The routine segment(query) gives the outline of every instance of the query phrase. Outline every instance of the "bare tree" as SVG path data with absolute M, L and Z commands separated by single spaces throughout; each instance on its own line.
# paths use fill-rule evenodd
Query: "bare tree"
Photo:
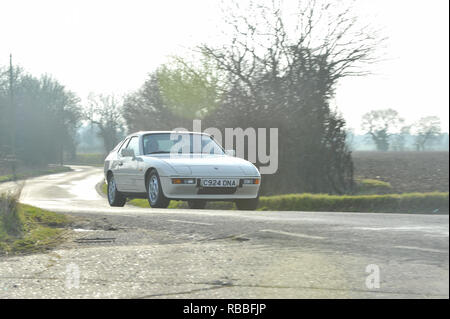
M 351 189 L 353 166 L 349 150 L 345 145 L 344 121 L 331 111 L 328 103 L 333 94 L 338 80 L 347 76 L 358 76 L 366 74 L 362 65 L 376 61 L 374 53 L 381 40 L 368 26 L 361 25 L 349 7 L 344 7 L 334 2 L 311 1 L 297 1 L 298 7 L 292 10 L 293 2 L 273 1 L 268 6 L 252 0 L 245 9 L 240 2 L 233 2 L 226 10 L 226 21 L 230 27 L 230 41 L 219 48 L 204 44 L 198 47 L 198 51 L 217 62 L 217 68 L 227 73 L 227 88 L 221 106 L 215 114 L 208 119 L 217 127 L 246 127 L 280 127 L 279 151 L 281 155 L 278 176 L 268 176 L 265 192 L 303 191 L 341 193 Z M 332 152 L 335 156 L 328 156 Z
M 434 116 L 422 117 L 415 125 L 414 124 L 416 133 L 415 142 L 416 150 L 423 151 L 430 147 L 433 143 L 439 140 L 441 136 L 441 122 L 439 117 Z
M 122 104 L 118 98 L 112 95 L 98 95 L 90 94 L 88 100 L 88 107 L 84 117 L 99 128 L 99 135 L 103 140 L 105 152 L 106 154 L 112 150 L 124 134 L 125 129 L 121 112 L 121 108 Z
M 397 111 L 392 109 L 385 109 L 383 110 L 374 110 L 367 113 L 363 115 L 362 120 L 362 128 L 372 139 L 376 146 L 378 151 L 387 151 L 389 148 L 389 138 L 393 133 L 395 129 L 399 127 L 400 124 L 404 122 L 404 121 L 399 115 Z
M 298 63 L 303 61 L 307 57 L 307 61 L 314 61 L 329 70 L 330 85 L 340 78 L 347 76 L 358 76 L 368 74 L 361 66 L 377 61 L 375 50 L 383 41 L 375 30 L 366 25 L 360 23 L 356 15 L 352 13 L 351 6 L 344 6 L 333 1 L 297 1 L 297 10 L 288 13 L 286 5 L 293 3 L 273 0 L 271 6 L 251 1 L 248 7 L 242 8 L 240 2 L 232 1 L 230 7 L 225 9 L 227 13 L 225 20 L 233 29 L 230 43 L 218 48 L 214 48 L 204 44 L 199 47 L 200 51 L 215 59 L 219 67 L 230 72 L 237 79 L 241 80 L 247 85 L 249 90 L 253 90 L 252 78 L 257 72 L 263 69 L 274 75 L 282 76 L 297 71 Z M 302 63 L 305 72 L 309 65 Z
M 401 128 L 398 133 L 395 134 L 391 136 L 390 142 L 390 146 L 393 151 L 405 151 L 406 149 L 407 137 L 410 136 L 411 125 L 406 125 Z

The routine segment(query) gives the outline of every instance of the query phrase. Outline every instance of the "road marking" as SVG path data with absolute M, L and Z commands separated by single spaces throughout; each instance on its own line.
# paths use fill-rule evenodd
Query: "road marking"
M 308 235 L 299 233 L 293 233 L 281 231 L 268 229 L 264 229 L 262 230 L 258 230 L 261 232 L 266 232 L 278 234 L 289 236 L 291 236 L 303 238 L 315 239 L 319 239 L 321 240 L 326 239 L 325 237 L 315 236 Z
M 172 220 L 167 220 L 171 222 L 182 223 L 194 224 L 201 225 L 212 226 L 213 224 L 208 223 L 196 222 L 180 220 L 176 220 L 170 219 Z
M 448 251 L 439 250 L 435 249 L 425 248 L 416 247 L 408 246 L 394 246 L 394 248 L 407 249 L 414 250 L 418 250 L 432 252 L 444 253 L 448 253 Z

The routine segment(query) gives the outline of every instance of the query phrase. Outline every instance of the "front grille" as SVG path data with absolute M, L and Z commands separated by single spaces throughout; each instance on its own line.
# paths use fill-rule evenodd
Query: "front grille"
M 236 187 L 232 188 L 228 187 L 210 187 L 204 188 L 202 187 L 198 189 L 198 194 L 205 195 L 222 195 L 233 194 L 235 193 L 237 188 Z

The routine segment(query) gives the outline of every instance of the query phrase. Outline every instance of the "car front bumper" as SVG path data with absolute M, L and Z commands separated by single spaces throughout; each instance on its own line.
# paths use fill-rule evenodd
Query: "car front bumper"
M 223 200 L 246 199 L 253 199 L 257 197 L 259 192 L 260 184 L 242 184 L 241 182 L 239 187 L 231 188 L 201 187 L 198 182 L 194 184 L 172 184 L 172 177 L 159 177 L 164 194 L 167 198 L 183 200 L 195 199 L 214 200 Z M 248 177 L 250 176 L 240 176 L 234 177 L 228 177 L 241 180 L 253 178 L 261 180 L 261 176 Z M 195 177 L 189 176 L 188 178 L 195 178 L 197 182 L 200 178 L 218 178 L 216 177 Z

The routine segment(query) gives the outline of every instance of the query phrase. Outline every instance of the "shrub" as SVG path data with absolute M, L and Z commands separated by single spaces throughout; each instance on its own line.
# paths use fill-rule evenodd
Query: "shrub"
M 19 195 L 9 195 L 1 194 L 0 197 L 0 233 L 3 229 L 4 235 L 12 235 L 14 236 L 20 234 L 21 230 L 21 222 L 18 213 L 18 204 L 17 200 Z
M 32 206 L 21 204 L 17 202 L 17 196 L 13 196 L 1 195 L 0 200 L 0 256 L 4 254 L 19 254 L 43 251 L 56 246 L 64 240 L 63 232 L 65 227 L 71 223 L 71 219 L 64 215 L 46 211 Z

